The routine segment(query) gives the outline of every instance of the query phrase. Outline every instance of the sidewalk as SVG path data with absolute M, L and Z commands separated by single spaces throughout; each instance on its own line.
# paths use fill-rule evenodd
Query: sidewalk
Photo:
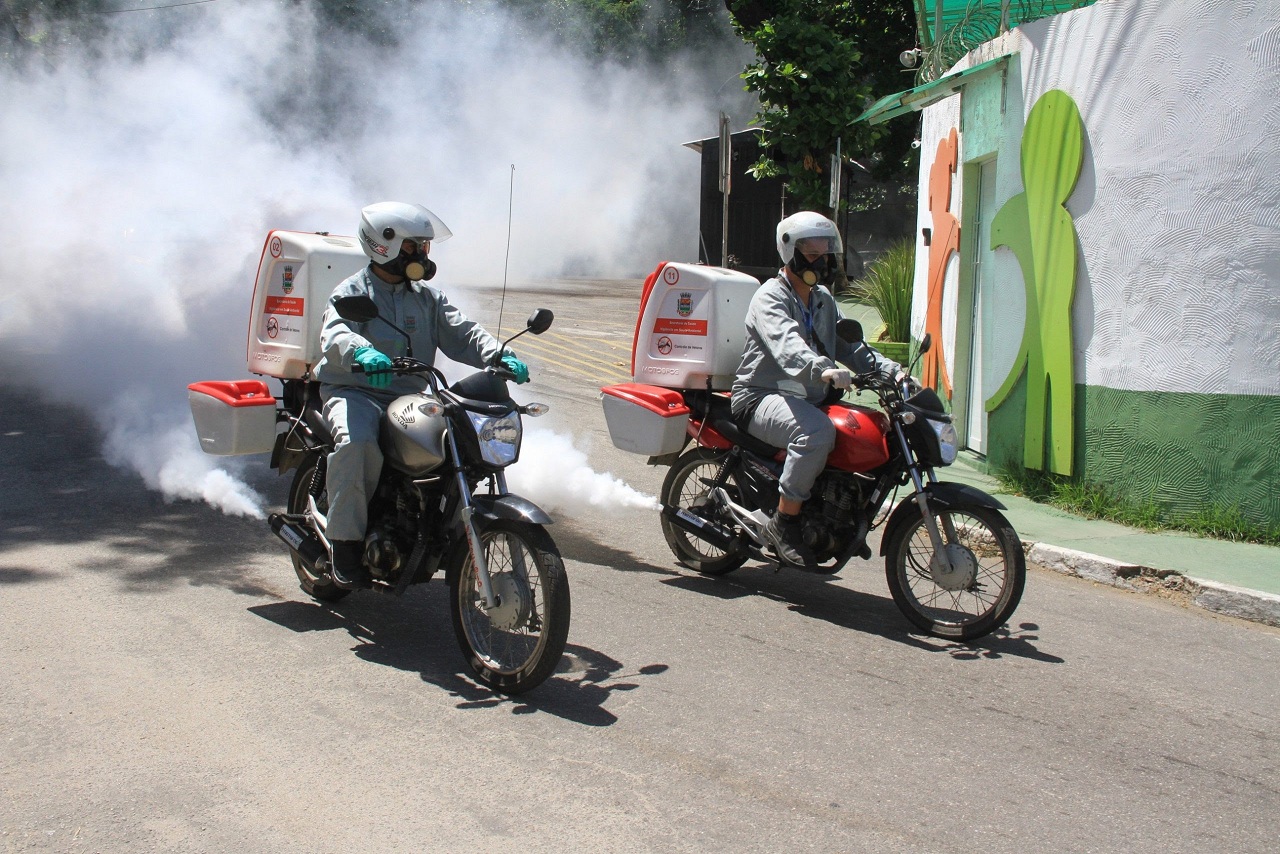
M 997 479 L 977 469 L 977 462 L 963 452 L 954 465 L 938 471 L 939 479 L 970 484 L 992 495 L 1006 507 L 1005 514 L 1022 539 L 1030 562 L 1064 573 L 1126 589 L 1144 592 L 1182 592 L 1195 605 L 1217 613 L 1280 627 L 1280 548 L 1205 538 L 1174 532 L 1149 532 L 1101 520 L 1088 519 L 1002 491 Z

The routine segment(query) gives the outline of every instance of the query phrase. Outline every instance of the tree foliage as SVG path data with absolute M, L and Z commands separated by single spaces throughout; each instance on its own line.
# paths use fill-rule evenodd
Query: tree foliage
M 880 179 L 908 179 L 914 171 L 912 142 L 916 124 L 904 118 L 878 127 L 853 122 L 876 98 L 912 85 L 898 61 L 897 54 L 915 43 L 915 16 L 910 0 L 855 2 L 851 0 L 725 0 L 738 34 L 756 48 L 757 60 L 742 73 L 748 90 L 757 94 L 762 106 L 755 122 L 761 129 L 764 154 L 752 169 L 756 176 L 783 176 L 797 205 L 833 213 L 827 205 L 830 182 L 829 165 L 840 140 L 842 153 L 858 161 Z
M 584 56 L 624 63 L 660 62 L 683 49 L 699 49 L 735 40 L 720 0 L 446 0 L 452 4 L 469 6 L 478 14 L 508 12 L 518 31 L 557 39 Z M 0 0 L 0 47 L 7 55 L 16 49 L 37 51 L 52 59 L 48 46 L 53 42 L 89 46 L 120 14 L 137 8 L 159 22 L 169 14 L 177 20 L 193 11 L 181 0 Z M 278 0 L 313 12 L 335 38 L 355 36 L 379 46 L 392 46 L 415 38 L 415 28 L 408 26 L 413 12 L 443 0 Z M 212 6 L 202 12 L 217 14 Z

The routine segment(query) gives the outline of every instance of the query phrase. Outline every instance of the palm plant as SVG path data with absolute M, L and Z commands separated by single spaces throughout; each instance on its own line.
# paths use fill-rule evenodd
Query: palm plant
M 915 245 L 913 240 L 905 239 L 893 244 L 869 266 L 864 276 L 857 284 L 857 288 L 863 292 L 867 300 L 876 310 L 886 327 L 880 339 L 901 342 L 909 342 L 915 267 Z

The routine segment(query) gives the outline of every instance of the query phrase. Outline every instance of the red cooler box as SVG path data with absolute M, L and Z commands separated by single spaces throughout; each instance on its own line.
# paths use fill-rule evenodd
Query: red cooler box
M 678 452 L 686 440 L 690 409 L 685 404 L 679 391 L 644 384 L 626 383 L 602 388 L 602 404 L 612 443 L 619 449 L 639 454 L 657 456 Z
M 237 381 L 205 381 L 188 385 L 190 407 L 202 448 L 206 453 L 217 455 L 240 455 L 270 452 L 273 448 L 276 432 L 276 401 L 269 391 L 266 383 L 260 380 L 241 380 Z

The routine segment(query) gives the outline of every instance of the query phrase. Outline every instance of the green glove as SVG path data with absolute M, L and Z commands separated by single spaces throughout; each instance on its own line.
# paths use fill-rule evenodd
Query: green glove
M 527 365 L 511 353 L 505 353 L 502 357 L 501 361 L 504 367 L 513 374 L 517 385 L 529 382 L 529 373 Z
M 353 356 L 355 363 L 361 366 L 370 385 L 376 388 L 385 388 L 389 386 L 392 378 L 392 360 L 372 346 L 362 346 L 355 350 Z

